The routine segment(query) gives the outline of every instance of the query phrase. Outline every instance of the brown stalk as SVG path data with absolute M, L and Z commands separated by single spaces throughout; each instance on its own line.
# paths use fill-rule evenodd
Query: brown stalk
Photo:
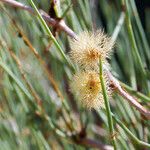
M 74 38 L 76 37 L 76 34 L 68 27 L 64 21 L 65 20 L 60 19 L 62 20 L 57 20 L 53 18 L 50 17 L 47 13 L 42 10 L 40 10 L 40 12 L 45 21 L 47 22 L 49 26 L 51 26 L 56 27 L 56 28 L 65 32 L 71 37 Z M 14 0 L 0 0 L 0 2 L 2 2 L 10 5 L 16 8 L 19 8 L 25 10 L 34 15 L 36 15 L 34 12 L 34 11 L 31 7 L 21 3 Z
M 142 114 L 147 118 L 150 119 L 150 111 L 146 110 L 138 101 L 123 89 L 120 84 L 118 80 L 114 78 L 112 74 L 108 71 L 107 72 L 108 76 L 112 83 L 114 87 L 121 96 L 123 97 L 133 106 Z
M 21 75 L 27 86 L 30 90 L 32 94 L 35 99 L 35 100 L 38 105 L 38 107 L 39 105 L 41 109 L 41 107 L 42 101 L 35 91 L 34 90 L 31 85 L 26 78 L 26 76 L 22 68 L 21 62 L 20 61 L 17 57 L 13 52 L 12 50 L 8 48 L 9 51 L 12 57 L 15 61 L 20 71 Z
M 52 74 L 46 64 L 44 60 L 43 62 L 43 60 L 36 50 L 32 45 L 26 36 L 22 33 L 20 29 L 19 28 L 19 33 L 20 33 L 24 41 L 29 47 L 30 49 L 38 60 L 39 60 L 40 64 L 42 65 L 45 72 L 49 80 L 52 85 L 52 86 L 56 92 L 58 96 L 62 101 L 64 99 L 63 96 L 60 91 L 57 84 L 52 75 Z

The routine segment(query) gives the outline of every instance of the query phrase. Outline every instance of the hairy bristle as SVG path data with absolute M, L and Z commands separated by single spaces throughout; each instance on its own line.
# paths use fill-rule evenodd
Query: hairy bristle
M 72 92 L 75 93 L 76 93 L 77 97 L 82 103 L 83 105 L 89 109 L 93 108 L 95 109 L 104 108 L 104 102 L 101 87 L 99 76 L 100 75 L 93 71 L 83 72 L 83 71 L 75 74 L 71 82 L 70 87 Z
M 70 56 L 73 61 L 81 67 L 82 67 L 85 69 L 97 69 L 98 67 L 99 58 L 101 57 L 102 61 L 107 64 L 107 62 L 106 58 L 109 57 L 111 51 L 114 44 L 111 39 L 112 38 L 107 37 L 101 30 L 99 30 L 95 32 L 94 33 L 86 31 L 83 32 L 78 35 L 76 40 L 74 39 L 70 41 L 71 50 L 70 52 Z

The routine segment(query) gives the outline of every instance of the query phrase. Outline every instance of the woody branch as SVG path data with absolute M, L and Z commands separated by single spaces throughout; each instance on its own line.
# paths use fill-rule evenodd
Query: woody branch
M 53 18 L 50 17 L 45 11 L 41 10 L 40 11 L 40 12 L 45 21 L 47 22 L 49 26 L 53 26 L 57 27 L 57 29 L 61 30 L 67 33 L 70 37 L 75 38 L 76 36 L 76 35 L 65 23 L 63 19 L 61 20 L 57 20 Z M 31 7 L 21 3 L 14 0 L 0 0 L 0 2 L 6 3 L 7 4 L 16 8 L 19 8 L 25 10 L 34 15 L 36 15 L 34 12 L 34 11 Z

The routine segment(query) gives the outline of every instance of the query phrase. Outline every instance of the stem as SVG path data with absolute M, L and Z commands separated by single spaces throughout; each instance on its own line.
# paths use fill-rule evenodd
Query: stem
M 150 119 L 150 111 L 146 110 L 136 99 L 125 91 L 121 86 L 118 80 L 116 80 L 113 76 L 107 69 L 108 68 L 105 68 L 107 72 L 108 77 L 119 94 L 123 97 L 133 106 L 142 114 L 148 119 Z
M 71 2 L 67 7 L 65 11 L 63 13 L 60 18 L 64 18 L 67 14 L 70 9 L 73 5 Z
M 21 83 L 19 79 L 18 81 L 18 79 L 9 68 L 4 62 L 3 64 L 3 62 L 0 58 L 0 67 L 4 68 L 2 69 L 5 70 L 6 73 L 15 81 L 18 86 L 19 88 L 20 86 L 20 88 L 25 95 L 31 100 L 33 99 L 33 98 L 28 91 L 24 86 L 22 83 L 22 81 Z
M 76 38 L 76 34 L 65 24 L 64 20 L 62 20 L 60 21 L 50 17 L 47 13 L 42 10 L 40 11 L 42 16 L 46 22 L 47 22 L 49 26 L 53 26 L 58 28 L 56 29 L 59 29 L 65 32 L 72 38 Z M 17 1 L 13 0 L 0 0 L 0 2 L 2 2 L 6 4 L 13 6 L 11 7 L 19 8 L 25 10 L 34 15 L 35 14 L 33 9 L 30 7 Z
M 139 145 L 149 147 L 150 149 L 150 144 L 147 143 L 138 139 L 125 125 L 118 119 L 117 119 L 113 113 L 111 114 L 113 118 L 122 129 L 132 138 L 132 141 L 133 139 L 135 143 Z
M 38 17 L 41 23 L 48 34 L 53 42 L 54 42 L 55 45 L 59 51 L 59 52 L 65 61 L 70 65 L 70 63 L 67 58 L 65 54 L 57 41 L 51 32 L 46 23 L 42 17 L 40 13 L 32 0 L 29 0 L 30 3 L 34 9 L 37 14 Z
M 149 63 L 150 65 L 150 61 L 149 48 L 150 48 L 148 42 L 146 38 L 146 36 L 144 32 L 144 30 L 141 23 L 137 9 L 135 4 L 135 0 L 130 0 L 131 5 L 133 13 L 135 20 L 136 23 L 139 31 L 140 37 L 141 35 L 141 40 L 143 44 L 143 46 L 145 50 L 145 57 L 147 58 L 148 66 L 146 67 L 150 67 Z
M 148 89 L 147 84 L 145 79 L 146 75 L 146 72 L 143 65 L 142 60 L 138 51 L 138 50 L 135 39 L 132 26 L 131 21 L 129 14 L 129 11 L 128 0 L 123 0 L 123 2 L 121 3 L 125 4 L 126 8 L 127 6 L 126 15 L 126 20 L 124 21 L 126 21 L 128 36 L 129 34 L 129 39 L 131 42 L 132 50 L 132 54 L 135 62 L 137 62 L 139 69 L 139 70 L 141 74 L 142 80 L 143 78 L 143 83 L 145 91 L 148 92 L 147 89 Z
M 103 78 L 103 76 L 102 69 L 103 71 L 102 66 L 102 61 L 100 57 L 99 62 L 100 62 L 99 69 L 100 75 L 100 79 L 102 90 L 103 95 L 105 103 L 106 110 L 107 114 L 108 122 L 110 134 L 112 138 L 112 142 L 114 147 L 114 150 L 118 149 L 117 148 L 114 134 L 113 120 L 112 119 L 110 106 L 107 93 L 106 91 L 106 87 L 104 82 L 105 82 Z

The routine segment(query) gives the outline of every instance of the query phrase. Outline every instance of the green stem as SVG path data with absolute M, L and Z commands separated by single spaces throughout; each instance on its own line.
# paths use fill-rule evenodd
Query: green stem
M 62 137 L 66 137 L 67 136 L 65 132 L 58 128 L 56 126 L 48 115 L 44 114 L 44 117 L 48 122 L 53 131 L 58 135 Z
M 2 69 L 5 70 L 8 75 L 13 79 L 18 86 L 19 88 L 20 86 L 20 88 L 25 95 L 31 100 L 33 100 L 33 98 L 28 91 L 24 86 L 22 83 L 14 74 L 8 67 L 8 66 L 1 61 L 1 58 L 0 61 L 0 67 L 4 68 Z
M 60 18 L 61 18 L 61 19 L 65 17 L 70 9 L 73 5 L 71 2 L 67 7 L 65 11 L 63 13 Z
M 142 61 L 139 54 L 136 44 L 134 36 L 132 27 L 131 22 L 129 18 L 127 18 L 126 21 L 128 32 L 132 47 L 133 47 L 134 53 L 137 59 L 137 61 L 139 65 L 139 67 L 140 67 L 143 74 L 145 75 L 145 71 L 143 66 Z
M 127 8 L 126 13 L 126 20 L 127 28 L 129 36 L 131 43 L 131 44 L 133 48 L 134 53 L 137 59 L 138 64 L 139 62 L 139 67 L 140 67 L 142 72 L 145 74 L 145 70 L 143 66 L 142 61 L 140 57 L 140 55 L 137 48 L 134 35 L 132 27 L 130 18 L 128 10 L 129 9 L 128 6 L 128 0 L 126 0 L 126 3 L 125 4 Z
M 138 139 L 125 125 L 118 119 L 117 119 L 113 113 L 111 114 L 113 118 L 122 129 L 129 135 L 136 144 L 150 148 L 150 144 L 147 143 Z
M 127 27 L 127 31 L 129 35 L 129 39 L 131 43 L 132 49 L 133 50 L 132 53 L 133 57 L 135 61 L 136 62 L 137 62 L 139 69 L 140 72 L 143 80 L 143 84 L 145 87 L 145 91 L 148 92 L 147 89 L 148 89 L 147 84 L 145 79 L 146 75 L 146 72 L 143 65 L 142 60 L 138 51 L 138 50 L 135 39 L 132 26 L 131 21 L 129 14 L 129 11 L 128 0 L 122 0 L 123 5 L 125 5 L 127 9 L 126 12 L 126 21 L 125 19 Z
M 31 5 L 34 9 L 37 14 L 38 17 L 40 21 L 47 33 L 50 37 L 50 38 L 53 42 L 61 55 L 67 64 L 73 68 L 73 67 L 70 61 L 69 61 L 61 47 L 53 35 L 46 23 L 42 17 L 40 13 L 32 0 L 29 0 L 29 1 Z
M 150 66 L 149 63 L 150 65 L 150 61 L 149 48 L 150 48 L 148 44 L 148 42 L 146 38 L 146 36 L 144 32 L 144 30 L 141 23 L 137 9 L 135 4 L 135 0 L 130 0 L 131 5 L 134 17 L 139 31 L 139 35 L 140 34 L 144 49 L 145 49 L 145 56 L 147 59 L 148 63 L 148 67 L 150 67 Z
M 106 87 L 104 82 L 102 68 L 102 61 L 100 57 L 99 62 L 100 62 L 99 69 L 100 75 L 100 79 L 102 90 L 103 95 L 105 103 L 106 110 L 108 119 L 108 122 L 110 134 L 112 137 L 112 141 L 114 148 L 114 150 L 118 149 L 117 148 L 115 139 L 114 134 L 113 120 L 112 119 L 110 106 L 107 93 L 106 91 Z

